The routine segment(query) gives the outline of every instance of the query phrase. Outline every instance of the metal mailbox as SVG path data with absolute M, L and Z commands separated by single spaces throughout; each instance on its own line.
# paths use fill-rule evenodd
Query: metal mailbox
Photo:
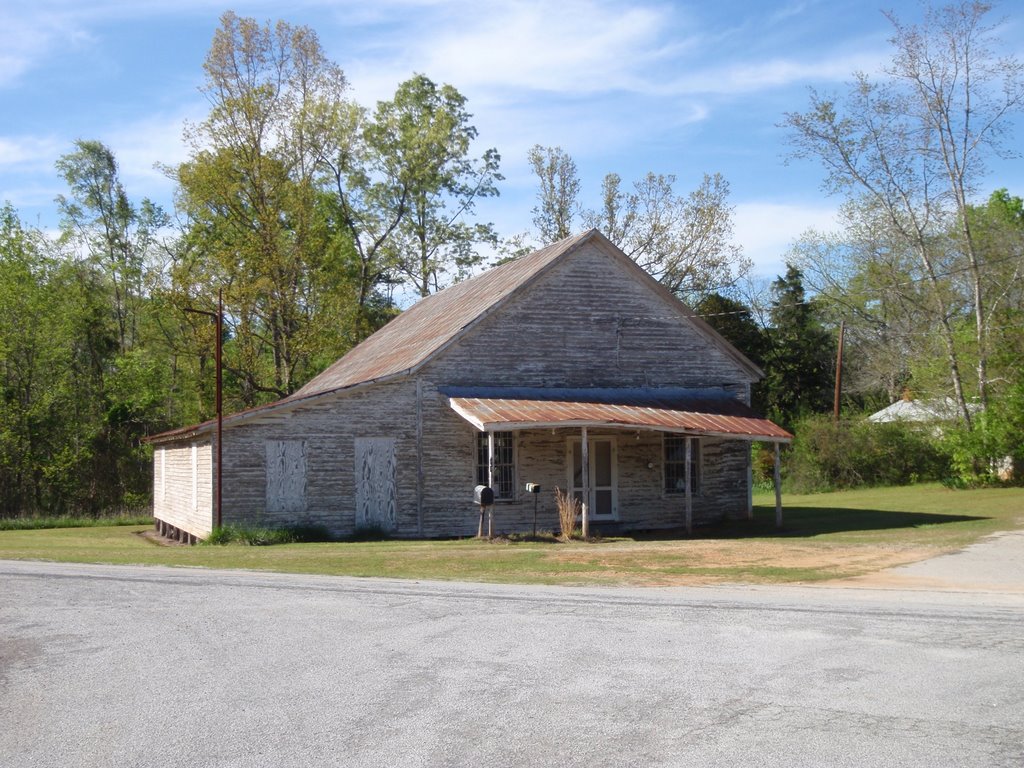
M 481 506 L 491 506 L 494 502 L 494 494 L 493 489 L 485 485 L 477 485 L 474 490 L 474 503 Z

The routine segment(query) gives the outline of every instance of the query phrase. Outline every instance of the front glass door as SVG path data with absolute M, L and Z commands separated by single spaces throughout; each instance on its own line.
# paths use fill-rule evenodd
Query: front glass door
M 617 515 L 617 482 L 616 449 L 614 440 L 610 438 L 595 438 L 589 440 L 589 467 L 591 491 L 589 501 L 590 519 L 615 519 Z M 582 502 L 583 494 L 582 451 L 582 443 L 580 439 L 570 440 L 569 451 L 570 483 L 574 497 Z

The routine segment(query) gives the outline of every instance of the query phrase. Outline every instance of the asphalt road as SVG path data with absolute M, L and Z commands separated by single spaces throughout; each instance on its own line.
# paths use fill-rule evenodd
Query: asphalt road
M 177 569 L 0 562 L 0 766 L 31 766 L 269 766 L 869 766 L 1024 766 L 1024 594 L 793 588 L 717 588 L 654 590 L 582 589 L 459 585 Z

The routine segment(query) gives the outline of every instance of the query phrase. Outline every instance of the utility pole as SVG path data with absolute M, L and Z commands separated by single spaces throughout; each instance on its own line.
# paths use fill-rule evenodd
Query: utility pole
M 834 422 L 838 424 L 840 416 L 840 405 L 842 378 L 843 352 L 845 329 L 845 320 L 841 320 L 839 331 L 837 354 L 834 405 Z
M 216 527 L 222 527 L 222 433 L 223 419 L 222 396 L 222 348 L 223 326 L 223 304 L 222 287 L 218 291 L 218 307 L 217 312 L 186 307 L 184 311 L 214 318 L 216 325 L 215 355 L 216 373 L 215 396 L 216 421 L 216 484 L 215 511 Z

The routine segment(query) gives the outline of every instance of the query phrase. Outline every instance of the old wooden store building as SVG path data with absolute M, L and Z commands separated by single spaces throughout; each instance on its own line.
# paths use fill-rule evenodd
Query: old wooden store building
M 675 527 L 749 515 L 751 500 L 750 441 L 786 442 L 791 435 L 749 409 L 750 387 L 763 373 L 596 230 L 554 244 L 419 301 L 292 395 L 278 402 L 223 418 L 220 514 L 223 524 L 322 525 L 338 536 L 373 525 L 405 538 L 475 535 L 479 519 L 473 490 L 479 483 L 494 488 L 494 532 L 530 530 L 535 502 L 524 484 L 539 483 L 540 528 L 557 530 L 553 489 L 571 489 L 585 504 L 590 528 L 642 529 Z M 207 536 L 218 522 L 216 421 L 154 436 L 154 514 L 161 531 L 191 540 Z

